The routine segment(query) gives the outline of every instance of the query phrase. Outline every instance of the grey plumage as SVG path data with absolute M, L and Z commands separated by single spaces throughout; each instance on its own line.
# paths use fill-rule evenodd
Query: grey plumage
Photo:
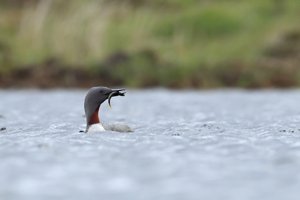
M 133 131 L 128 125 L 121 123 L 117 123 L 113 124 L 109 124 L 104 126 L 105 130 L 107 130 L 119 132 L 133 132 Z

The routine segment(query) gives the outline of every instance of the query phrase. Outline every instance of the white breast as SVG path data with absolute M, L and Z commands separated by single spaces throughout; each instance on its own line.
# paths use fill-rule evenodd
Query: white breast
M 96 124 L 94 124 L 89 127 L 87 133 L 100 132 L 101 132 L 105 131 L 104 126 L 103 128 L 102 124 L 98 123 Z

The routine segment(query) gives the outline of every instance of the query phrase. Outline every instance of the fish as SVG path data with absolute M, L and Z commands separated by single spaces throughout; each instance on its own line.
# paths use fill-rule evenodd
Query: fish
M 123 89 L 114 89 L 112 93 L 109 94 L 108 99 L 108 103 L 110 108 L 112 108 L 111 103 L 111 98 L 115 96 L 125 96 L 125 89 L 121 88 Z

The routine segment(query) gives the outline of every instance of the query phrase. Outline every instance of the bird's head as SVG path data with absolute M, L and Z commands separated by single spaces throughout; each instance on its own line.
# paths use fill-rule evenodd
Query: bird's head
M 84 104 L 85 114 L 87 122 L 87 126 L 100 122 L 98 115 L 99 108 L 102 103 L 108 99 L 109 106 L 111 106 L 110 101 L 112 97 L 119 96 L 124 96 L 125 94 L 125 89 L 112 89 L 105 87 L 92 87 L 88 92 L 85 98 Z

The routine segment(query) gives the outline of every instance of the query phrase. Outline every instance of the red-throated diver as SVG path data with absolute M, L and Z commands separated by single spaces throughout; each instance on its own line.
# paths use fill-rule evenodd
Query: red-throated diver
M 119 96 L 124 96 L 125 94 L 125 89 L 112 89 L 105 87 L 92 87 L 88 92 L 85 98 L 84 105 L 86 120 L 86 128 L 85 132 L 87 133 L 94 132 L 99 132 L 107 130 L 115 131 L 120 132 L 132 132 L 132 130 L 127 125 L 121 124 L 114 124 L 107 126 L 103 126 L 103 125 L 100 121 L 99 117 L 99 113 L 100 105 L 105 101 L 108 99 L 109 106 L 111 106 L 110 102 L 112 97 Z

